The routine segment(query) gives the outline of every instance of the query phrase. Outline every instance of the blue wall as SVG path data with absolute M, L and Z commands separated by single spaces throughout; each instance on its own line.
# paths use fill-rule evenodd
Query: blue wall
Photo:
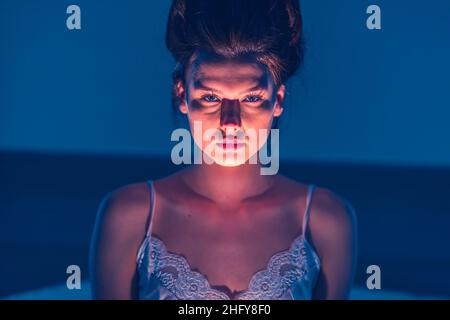
M 171 147 L 170 136 L 173 125 L 170 103 L 170 73 L 174 63 L 164 46 L 165 23 L 170 1 L 99 1 L 1 0 L 0 8 L 0 149 L 70 152 L 123 153 L 168 155 Z M 282 143 L 281 156 L 289 159 L 375 163 L 450 165 L 449 135 L 450 99 L 450 0 L 435 0 L 431 3 L 423 0 L 369 1 L 331 1 L 303 0 L 302 4 L 308 50 L 303 72 L 290 83 L 286 115 L 282 121 L 281 134 Z M 71 4 L 80 5 L 82 14 L 82 30 L 70 32 L 66 27 L 66 7 Z M 372 31 L 366 28 L 366 7 L 371 4 L 380 5 L 382 12 L 382 30 Z

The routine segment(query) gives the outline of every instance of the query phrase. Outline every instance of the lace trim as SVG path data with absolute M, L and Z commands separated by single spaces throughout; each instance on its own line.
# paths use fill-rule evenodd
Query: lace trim
M 219 290 L 212 288 L 209 282 L 205 276 L 191 268 L 186 258 L 181 255 L 169 252 L 163 241 L 156 237 L 150 235 L 150 242 L 147 236 L 138 254 L 138 264 L 142 264 L 142 258 L 143 249 L 148 250 L 150 245 L 150 253 L 147 277 L 156 276 L 160 283 L 179 299 L 186 300 L 231 300 L 230 296 Z M 310 243 L 301 235 L 294 240 L 289 249 L 278 252 L 271 257 L 265 269 L 258 271 L 252 276 L 247 289 L 240 291 L 236 294 L 235 299 L 247 300 L 276 299 L 280 298 L 291 288 L 292 284 L 308 276 L 309 259 L 306 247 Z M 315 266 L 320 269 L 320 261 L 313 249 L 309 247 Z

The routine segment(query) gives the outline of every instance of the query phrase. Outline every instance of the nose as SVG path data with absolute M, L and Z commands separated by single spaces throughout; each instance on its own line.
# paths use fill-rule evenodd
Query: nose
M 233 100 L 223 99 L 221 109 L 220 125 L 222 129 L 229 128 L 236 128 L 236 129 L 241 127 L 241 121 L 240 104 L 238 100 Z

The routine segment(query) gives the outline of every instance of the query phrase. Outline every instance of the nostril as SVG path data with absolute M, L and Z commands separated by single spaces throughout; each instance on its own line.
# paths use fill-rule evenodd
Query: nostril
M 240 112 L 228 111 L 222 111 L 221 113 L 221 117 L 220 122 L 221 126 L 233 126 L 240 127 L 241 125 L 241 121 Z
M 221 119 L 221 126 L 226 127 L 240 127 L 240 117 L 238 116 L 233 116 L 231 117 L 227 117 L 223 119 Z

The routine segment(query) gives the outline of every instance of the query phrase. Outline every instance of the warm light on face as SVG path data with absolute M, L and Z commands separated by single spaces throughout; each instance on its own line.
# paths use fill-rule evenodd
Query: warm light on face
M 199 54 L 193 61 L 186 71 L 186 88 L 184 92 L 179 92 L 187 98 L 180 106 L 181 112 L 187 114 L 194 140 L 196 144 L 209 159 L 220 165 L 229 167 L 242 165 L 254 157 L 267 141 L 267 134 L 259 134 L 263 130 L 270 131 L 272 124 L 273 118 L 281 115 L 282 111 L 280 104 L 284 94 L 284 86 L 277 91 L 273 78 L 267 68 L 255 60 L 244 59 L 236 60 L 225 60 L 206 54 Z
M 245 163 L 245 159 L 249 159 L 248 164 L 262 164 L 260 171 L 261 175 L 273 175 L 277 173 L 279 168 L 279 129 L 270 129 L 270 156 L 267 148 L 267 139 L 269 132 L 265 129 L 259 129 L 258 133 L 252 129 L 248 129 L 242 139 L 238 136 L 232 139 L 226 136 L 222 135 L 222 131 L 215 129 L 202 130 L 202 122 L 198 121 L 194 121 L 193 130 L 194 139 L 192 139 L 191 132 L 183 128 L 176 129 L 172 132 L 171 141 L 179 142 L 172 148 L 171 157 L 172 161 L 175 165 L 186 164 L 200 164 L 205 163 L 209 165 L 214 164 L 218 164 L 222 166 L 233 167 Z M 207 144 L 204 149 L 194 148 L 194 158 L 192 159 L 191 154 L 192 148 L 191 141 L 197 139 L 196 146 Z M 259 152 L 248 151 L 247 146 Z M 255 155 L 247 158 L 248 153 Z
M 213 162 L 223 166 L 232 167 L 244 164 L 249 158 L 250 153 L 249 148 L 253 146 L 255 150 L 257 142 L 250 139 L 246 132 L 242 131 L 237 131 L 233 128 L 226 127 L 224 132 L 218 129 L 207 129 L 204 133 L 203 142 L 196 141 L 197 146 L 203 145 L 207 143 L 206 147 L 202 149 L 203 153 L 209 158 L 209 162 Z M 201 127 L 199 130 L 202 131 Z

